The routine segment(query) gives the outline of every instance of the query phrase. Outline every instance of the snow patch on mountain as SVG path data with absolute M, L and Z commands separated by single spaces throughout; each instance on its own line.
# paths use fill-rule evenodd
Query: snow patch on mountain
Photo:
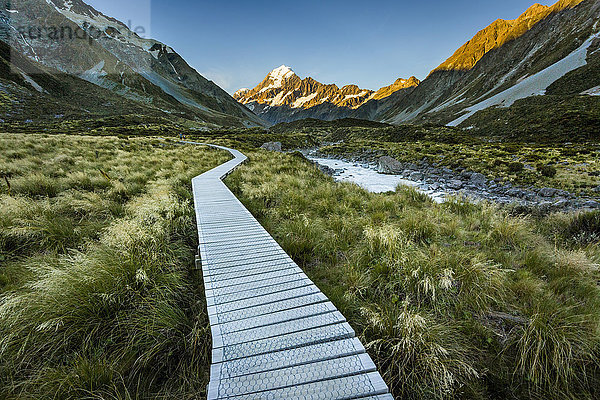
M 344 101 L 353 98 L 357 98 L 362 97 L 369 93 L 368 91 L 364 90 L 363 91 L 357 94 L 346 95 L 345 94 Z
M 29 76 L 24 73 L 21 73 L 21 74 L 25 81 L 31 85 L 34 89 L 41 93 L 43 93 L 46 91 Z
M 449 123 L 448 126 L 457 126 L 472 116 L 478 111 L 494 106 L 507 107 L 511 106 L 517 100 L 532 96 L 544 95 L 547 88 L 553 83 L 571 71 L 587 65 L 587 50 L 595 39 L 600 37 L 600 33 L 596 33 L 588 38 L 582 45 L 566 57 L 545 69 L 535 74 L 524 79 L 517 84 L 496 95 L 465 109 L 466 113 L 462 116 Z
M 273 70 L 269 75 L 269 76 L 272 80 L 274 85 L 278 87 L 280 86 L 284 79 L 286 79 L 291 76 L 295 74 L 294 73 L 292 69 L 284 65 L 281 66 Z
M 286 93 L 282 91 L 283 92 L 278 93 L 273 99 L 272 98 L 271 105 L 275 106 L 279 106 L 283 104 L 284 104 L 285 99 L 293 93 L 294 92 L 288 92 Z
M 600 86 L 599 86 L 592 88 L 585 91 L 580 94 L 584 95 L 595 96 L 600 96 Z
M 316 91 L 315 93 L 310 94 L 310 95 L 298 98 L 292 105 L 292 108 L 298 108 L 302 106 L 304 104 L 310 101 L 316 97 L 317 95 Z

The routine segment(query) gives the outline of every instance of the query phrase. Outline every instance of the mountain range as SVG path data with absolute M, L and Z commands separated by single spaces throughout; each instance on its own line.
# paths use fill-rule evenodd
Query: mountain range
M 123 113 L 122 108 L 130 110 L 143 108 L 145 113 L 190 121 L 204 126 L 262 126 L 266 123 L 216 85 L 202 76 L 187 64 L 185 60 L 170 47 L 155 40 L 141 38 L 124 24 L 99 12 L 80 0 L 12 0 L 3 2 L 0 12 L 0 32 L 4 69 L 0 79 L 0 90 L 10 102 L 3 102 L 4 108 L 8 108 L 1 118 L 6 120 L 23 119 L 19 109 L 29 109 L 28 103 L 42 103 L 62 114 L 77 110 L 83 113 Z M 87 98 L 84 104 L 69 101 L 82 94 L 83 88 L 90 88 L 90 84 L 94 85 L 94 99 Z M 7 104 L 19 104 L 19 107 L 7 107 Z
M 562 0 L 551 6 L 534 4 L 515 20 L 498 20 L 479 32 L 421 81 L 413 76 L 398 79 L 390 85 L 375 91 L 352 85 L 323 84 L 310 77 L 302 78 L 285 65 L 275 68 L 254 89 L 241 89 L 232 96 L 199 74 L 172 47 L 155 40 L 142 38 L 121 22 L 102 14 L 81 0 L 3 0 L 0 4 L 0 121 L 19 123 L 52 119 L 86 118 L 91 119 L 122 115 L 144 120 L 163 119 L 206 129 L 222 126 L 255 127 L 310 118 L 325 120 L 349 118 L 396 124 L 443 124 L 483 131 L 506 130 L 510 127 L 527 125 L 539 129 L 549 126 L 568 126 L 574 120 L 596 121 L 600 89 L 600 3 L 596 0 Z
M 271 71 L 259 85 L 252 89 L 240 89 L 233 97 L 271 123 L 288 122 L 305 118 L 330 120 L 347 117 L 367 119 L 395 124 L 410 123 L 432 123 L 471 126 L 465 122 L 479 111 L 493 107 L 510 107 L 521 99 L 544 94 L 561 95 L 593 95 L 599 92 L 600 82 L 598 65 L 600 41 L 600 3 L 596 0 L 562 0 L 551 6 L 534 4 L 515 20 L 497 20 L 474 36 L 421 82 L 417 78 L 399 79 L 394 84 L 376 91 L 364 90 L 355 85 L 349 85 L 340 89 L 335 85 L 324 85 L 311 78 L 300 79 L 290 68 L 283 66 Z M 576 90 L 568 83 L 575 79 L 578 86 Z
M 398 79 L 393 84 L 375 91 L 360 88 L 356 85 L 347 85 L 340 88 L 334 84 L 323 84 L 310 77 L 302 79 L 288 67 L 283 65 L 271 71 L 259 85 L 252 89 L 241 89 L 234 93 L 233 97 L 263 118 L 272 123 L 288 122 L 299 119 L 312 118 L 329 120 L 338 119 L 350 116 L 358 117 L 357 109 L 369 104 L 363 111 L 400 91 L 409 91 L 419 85 L 419 80 L 413 76 L 408 79 Z

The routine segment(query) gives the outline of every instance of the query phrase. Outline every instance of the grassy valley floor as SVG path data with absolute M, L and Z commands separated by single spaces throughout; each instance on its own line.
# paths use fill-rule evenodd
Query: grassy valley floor
M 362 340 L 397 399 L 591 399 L 600 397 L 600 307 L 599 268 L 600 212 L 556 214 L 540 217 L 511 215 L 487 203 L 474 205 L 458 199 L 437 205 L 415 190 L 402 189 L 386 194 L 373 194 L 347 183 L 336 183 L 300 156 L 255 150 L 267 140 L 283 140 L 288 148 L 309 147 L 318 141 L 304 132 L 291 135 L 254 132 L 220 132 L 198 138 L 242 149 L 251 159 L 227 179 L 227 184 L 347 318 Z M 93 399 L 202 398 L 208 378 L 210 335 L 199 274 L 190 270 L 197 242 L 189 181 L 194 176 L 228 159 L 226 153 L 149 138 L 19 135 L 4 135 L 0 144 L 0 169 L 11 184 L 2 186 L 0 200 L 0 398 L 89 398 Z
M 228 183 L 247 206 L 344 314 L 362 339 L 396 397 L 404 399 L 530 399 L 591 399 L 600 396 L 599 344 L 600 300 L 598 261 L 600 254 L 597 244 L 600 231 L 600 213 L 558 214 L 538 219 L 511 216 L 489 204 L 472 205 L 457 199 L 440 205 L 413 190 L 402 189 L 390 194 L 371 194 L 351 184 L 334 182 L 300 157 L 270 153 L 251 153 L 249 162 L 230 177 Z

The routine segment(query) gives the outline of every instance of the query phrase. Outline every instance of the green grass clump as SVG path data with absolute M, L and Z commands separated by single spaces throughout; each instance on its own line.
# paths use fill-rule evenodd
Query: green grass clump
M 557 173 L 557 169 L 553 166 L 549 165 L 542 165 L 537 167 L 541 175 L 550 178 L 554 177 Z
M 298 157 L 262 152 L 251 152 L 250 161 L 229 177 L 226 182 L 342 312 L 359 335 L 397 399 L 487 399 L 492 398 L 539 399 L 594 398 L 600 386 L 599 353 L 600 296 L 597 242 L 571 243 L 566 236 L 596 229 L 594 217 L 550 216 L 543 220 L 511 216 L 489 204 L 473 204 L 459 198 L 438 205 L 413 190 L 400 188 L 393 193 L 372 194 L 352 184 L 335 182 Z
M 104 399 L 109 398 L 186 398 L 204 393 L 208 379 L 210 336 L 200 275 L 192 269 L 197 241 L 190 185 L 191 178 L 227 160 L 227 153 L 187 146 L 171 145 L 151 139 L 126 139 L 72 136 L 5 135 L 0 145 L 0 163 L 5 170 L 11 167 L 4 154 L 16 148 L 23 150 L 17 167 L 13 166 L 11 194 L 5 189 L 0 195 L 0 360 L 0 398 L 19 398 Z

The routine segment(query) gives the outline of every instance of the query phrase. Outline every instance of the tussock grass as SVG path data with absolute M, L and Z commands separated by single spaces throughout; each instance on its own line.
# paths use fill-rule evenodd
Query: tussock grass
M 597 242 L 590 241 L 596 227 L 594 215 L 552 215 L 543 220 L 511 215 L 488 204 L 473 204 L 459 198 L 437 205 L 413 190 L 400 188 L 390 194 L 370 194 L 355 185 L 335 182 L 298 157 L 262 152 L 252 152 L 250 161 L 229 177 L 228 184 L 343 313 L 358 333 L 397 398 L 418 399 L 484 399 L 493 398 L 538 399 L 593 398 L 599 396 L 600 300 Z M 570 240 L 583 232 L 587 240 Z
M 149 139 L 94 138 L 73 136 L 5 135 L 0 145 L 0 169 L 13 168 L 14 185 L 11 194 L 0 192 L 0 398 L 121 399 L 159 398 L 185 398 L 204 393 L 208 377 L 210 337 L 200 276 L 189 268 L 193 263 L 197 240 L 189 182 L 192 177 L 225 161 L 226 153 L 186 146 L 169 145 Z M 19 168 L 11 167 L 6 152 L 14 158 L 14 149 L 19 149 Z
M 382 355 L 380 361 L 384 379 L 392 382 L 391 390 L 400 398 L 416 398 L 443 399 L 455 392 L 455 387 L 463 385 L 471 379 L 476 379 L 480 376 L 472 365 L 473 350 L 460 332 L 453 326 L 435 320 L 433 316 L 421 314 L 410 306 L 410 301 L 406 301 L 400 307 L 371 309 L 365 308 L 363 312 L 373 336 L 381 337 L 370 342 L 368 347 L 373 351 Z

